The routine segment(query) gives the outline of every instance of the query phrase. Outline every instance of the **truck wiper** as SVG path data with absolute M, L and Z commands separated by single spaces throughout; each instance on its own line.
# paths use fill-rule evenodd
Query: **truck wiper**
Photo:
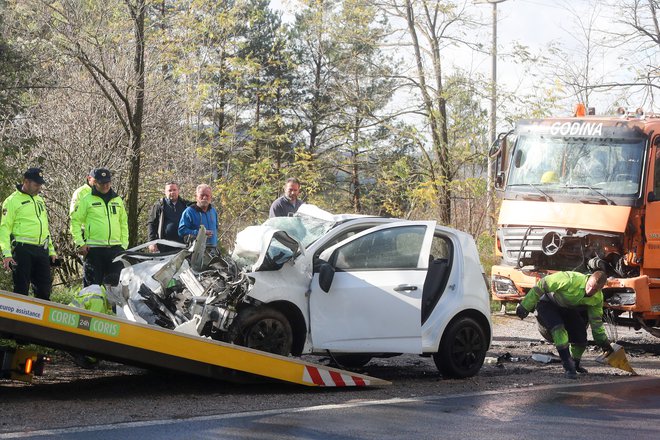
M 544 191 L 538 187 L 538 184 L 530 183 L 527 184 L 535 189 L 545 197 L 546 201 L 554 202 L 554 199 Z
M 606 201 L 608 205 L 616 205 L 616 204 L 613 200 L 608 197 L 603 193 L 597 189 L 589 185 L 567 185 L 566 188 L 573 189 L 588 189 L 600 196 L 604 200 Z
M 530 183 L 519 183 L 517 184 L 511 184 L 507 186 L 509 187 L 513 187 L 530 186 L 536 190 L 543 198 L 546 201 L 554 202 L 554 199 L 544 191 L 538 187 L 538 184 Z

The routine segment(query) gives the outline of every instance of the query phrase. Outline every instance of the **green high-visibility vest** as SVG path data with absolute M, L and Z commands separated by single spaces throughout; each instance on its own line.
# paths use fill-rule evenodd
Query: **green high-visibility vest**
M 107 203 L 100 197 L 91 192 L 80 200 L 71 216 L 70 228 L 75 244 L 79 247 L 85 245 L 94 247 L 118 245 L 126 249 L 129 241 L 127 215 L 122 199 L 118 196 L 111 198 Z M 81 228 L 84 224 L 84 239 Z
M 92 192 L 91 185 L 85 184 L 75 190 L 72 197 L 70 204 L 69 213 L 73 213 L 79 201 L 86 196 Z
M 105 286 L 93 284 L 84 288 L 79 292 L 78 292 L 69 305 L 72 306 L 95 312 L 107 314 L 114 314 L 108 301 Z
M 2 204 L 2 218 L 0 222 L 0 246 L 4 258 L 12 257 L 12 241 L 41 246 L 48 249 L 50 256 L 56 255 L 50 235 L 45 203 L 41 196 L 37 195 L 33 196 L 16 189 Z
M 601 289 L 590 297 L 586 297 L 586 283 L 590 276 L 577 272 L 568 271 L 554 273 L 543 278 L 528 292 L 521 302 L 522 306 L 528 311 L 533 311 L 541 297 L 545 294 L 549 299 L 560 307 L 572 309 L 586 309 L 594 340 L 597 344 L 609 341 L 603 323 L 603 305 L 604 297 Z

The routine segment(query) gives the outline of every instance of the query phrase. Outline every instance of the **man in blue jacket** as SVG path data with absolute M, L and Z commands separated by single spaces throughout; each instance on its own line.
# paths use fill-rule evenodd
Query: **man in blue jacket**
M 180 238 L 185 239 L 190 236 L 196 237 L 201 225 L 205 226 L 207 239 L 206 245 L 210 248 L 216 248 L 218 243 L 218 215 L 216 209 L 211 205 L 212 197 L 212 191 L 209 185 L 201 184 L 196 187 L 196 203 L 186 208 L 183 213 L 179 224 L 178 231 Z

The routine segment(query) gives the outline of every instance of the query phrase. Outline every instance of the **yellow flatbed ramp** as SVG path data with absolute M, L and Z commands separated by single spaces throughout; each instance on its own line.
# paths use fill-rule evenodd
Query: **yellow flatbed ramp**
M 232 373 L 237 371 L 307 386 L 335 387 L 342 386 L 373 386 L 386 385 L 390 382 L 368 376 L 251 349 L 206 338 L 184 334 L 159 327 L 132 322 L 115 316 L 100 314 L 52 302 L 0 290 L 0 333 L 19 339 L 50 347 L 87 353 L 106 359 L 139 366 L 162 368 L 218 379 L 231 379 Z

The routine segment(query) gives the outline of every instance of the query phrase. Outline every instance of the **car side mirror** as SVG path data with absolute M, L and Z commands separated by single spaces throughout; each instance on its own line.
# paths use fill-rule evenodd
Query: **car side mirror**
M 333 266 L 326 262 L 321 264 L 319 272 L 319 285 L 324 292 L 328 293 L 331 287 L 335 272 L 335 270 Z

